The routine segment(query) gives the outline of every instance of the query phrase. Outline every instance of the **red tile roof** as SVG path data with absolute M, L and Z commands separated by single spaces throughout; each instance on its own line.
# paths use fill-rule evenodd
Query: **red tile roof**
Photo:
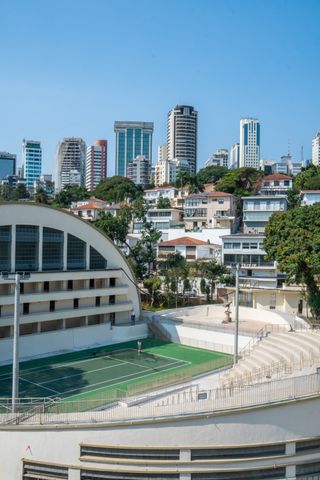
M 287 180 L 292 180 L 292 177 L 284 174 L 276 173 L 277 174 L 273 174 L 263 177 L 262 181 L 268 180 L 266 181 L 273 180 L 282 180 L 280 179 Z
M 207 242 L 189 237 L 181 237 L 176 239 L 168 241 L 161 242 L 159 243 L 159 247 L 164 246 L 187 246 L 208 245 L 214 245 Z
M 301 190 L 301 194 L 306 193 L 320 193 L 320 190 Z

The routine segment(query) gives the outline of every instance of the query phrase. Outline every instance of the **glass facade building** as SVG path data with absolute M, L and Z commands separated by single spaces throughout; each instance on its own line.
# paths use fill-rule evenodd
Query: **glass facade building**
M 16 155 L 8 153 L 9 152 L 0 152 L 0 180 L 4 180 L 7 176 L 11 176 L 15 175 L 16 169 Z
M 152 165 L 152 138 L 154 126 L 152 122 L 126 122 L 116 121 L 114 126 L 116 146 L 115 169 L 116 175 L 122 176 L 126 176 L 128 166 L 137 156 L 144 156 Z
M 22 174 L 26 181 L 26 185 L 27 189 L 34 189 L 34 182 L 40 179 L 42 166 L 42 150 L 40 141 L 26 140 L 24 138 L 22 146 Z

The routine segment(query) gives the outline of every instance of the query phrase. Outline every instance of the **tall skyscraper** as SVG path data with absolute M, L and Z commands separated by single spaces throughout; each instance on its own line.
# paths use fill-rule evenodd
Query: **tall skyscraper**
M 312 163 L 317 166 L 320 166 L 320 131 L 319 131 L 312 140 Z
M 26 185 L 27 189 L 33 189 L 34 185 L 34 181 L 39 180 L 41 174 L 42 162 L 42 153 L 41 142 L 32 140 L 23 139 L 22 148 L 22 174 L 26 181 Z
M 116 121 L 114 125 L 116 147 L 115 148 L 115 174 L 121 176 L 126 176 L 128 165 L 137 157 L 143 155 L 152 165 L 152 138 L 154 125 L 152 122 Z
M 240 162 L 240 144 L 238 143 L 234 143 L 231 148 L 230 153 L 230 168 L 233 169 L 239 168 Z
M 189 169 L 190 173 L 196 173 L 197 169 L 197 122 L 198 112 L 194 110 L 194 107 L 186 105 L 178 105 L 168 112 L 167 138 L 168 150 L 168 159 L 186 160 L 189 165 Z
M 85 177 L 86 146 L 86 144 L 82 138 L 68 137 L 70 138 L 65 138 L 58 144 L 56 157 L 57 165 L 57 191 L 62 190 L 67 184 L 80 185 L 84 185 Z
M 0 152 L 0 180 L 1 180 L 8 176 L 11 176 L 16 174 L 16 156 L 17 155 L 6 152 Z
M 259 169 L 260 163 L 260 123 L 258 119 L 250 118 L 244 118 L 240 120 L 240 167 L 251 167 Z
M 107 177 L 107 140 L 97 140 L 94 145 L 89 146 L 87 149 L 86 165 L 85 182 L 86 188 L 91 191 L 95 189 L 100 182 Z

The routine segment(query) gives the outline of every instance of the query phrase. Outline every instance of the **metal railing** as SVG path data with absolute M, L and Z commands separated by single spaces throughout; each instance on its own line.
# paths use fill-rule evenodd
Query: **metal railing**
M 95 401 L 88 400 L 68 402 L 58 402 L 48 405 L 44 405 L 37 413 L 30 406 L 30 415 L 26 418 L 19 418 L 19 414 L 0 414 L 0 424 L 17 423 L 22 423 L 26 425 L 40 424 L 44 425 L 55 424 L 82 424 L 123 422 L 130 421 L 130 423 L 146 419 L 153 421 L 157 419 L 173 419 L 178 416 L 187 417 L 191 415 L 204 415 L 226 411 L 238 410 L 244 407 L 261 407 L 267 405 L 320 396 L 320 374 L 314 374 L 266 382 L 254 385 L 238 386 L 232 386 L 211 390 L 201 391 L 201 395 L 172 395 L 167 398 L 151 404 L 137 404 L 129 407 L 120 403 L 116 406 L 95 411 Z

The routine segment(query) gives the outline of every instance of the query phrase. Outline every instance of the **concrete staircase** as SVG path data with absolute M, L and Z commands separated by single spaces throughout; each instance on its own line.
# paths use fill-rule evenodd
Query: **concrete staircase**
M 221 388 L 226 387 L 251 384 L 290 375 L 294 375 L 303 371 L 315 371 L 316 367 L 320 365 L 320 330 L 297 331 L 278 333 L 271 333 L 261 338 L 254 346 L 248 354 L 241 357 L 237 364 L 221 376 L 220 383 Z

